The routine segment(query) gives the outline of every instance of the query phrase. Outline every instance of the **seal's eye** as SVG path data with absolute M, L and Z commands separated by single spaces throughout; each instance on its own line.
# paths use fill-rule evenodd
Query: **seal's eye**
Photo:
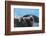
M 30 18 L 30 21 L 33 21 L 33 18 Z

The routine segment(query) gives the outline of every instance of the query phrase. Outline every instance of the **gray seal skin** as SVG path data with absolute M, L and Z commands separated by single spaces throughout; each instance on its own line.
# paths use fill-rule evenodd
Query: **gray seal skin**
M 24 15 L 23 17 L 21 17 L 20 22 L 19 19 L 14 18 L 14 27 L 32 27 L 33 26 L 33 24 L 36 21 L 34 20 L 34 16 L 30 17 L 31 15 Z M 29 17 L 29 18 L 28 17 Z M 33 17 L 33 18 L 32 17 Z M 24 18 L 24 19 L 23 19 Z M 36 22 L 37 22 L 37 21 Z

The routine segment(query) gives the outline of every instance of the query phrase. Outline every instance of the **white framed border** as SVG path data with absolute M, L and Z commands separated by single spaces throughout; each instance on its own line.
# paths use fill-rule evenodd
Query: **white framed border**
M 40 6 L 28 6 L 16 5 L 11 5 L 11 31 L 25 31 L 29 30 L 27 31 L 32 30 L 42 30 L 42 7 Z M 32 9 L 30 8 L 35 9 L 39 9 L 39 27 L 14 27 L 14 8 L 25 8 Z

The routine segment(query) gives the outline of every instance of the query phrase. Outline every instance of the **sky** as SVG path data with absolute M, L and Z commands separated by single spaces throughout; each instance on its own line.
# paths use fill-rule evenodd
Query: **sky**
M 29 9 L 25 8 L 14 8 L 14 16 L 23 16 L 29 14 L 37 16 L 39 16 L 39 9 L 31 9 L 27 8 Z

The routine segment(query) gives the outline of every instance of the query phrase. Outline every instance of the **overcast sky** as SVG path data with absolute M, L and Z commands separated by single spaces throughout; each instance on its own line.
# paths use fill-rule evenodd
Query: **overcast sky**
M 14 16 L 23 16 L 29 14 L 36 15 L 34 16 L 39 16 L 39 9 L 33 9 L 21 8 L 14 8 Z

